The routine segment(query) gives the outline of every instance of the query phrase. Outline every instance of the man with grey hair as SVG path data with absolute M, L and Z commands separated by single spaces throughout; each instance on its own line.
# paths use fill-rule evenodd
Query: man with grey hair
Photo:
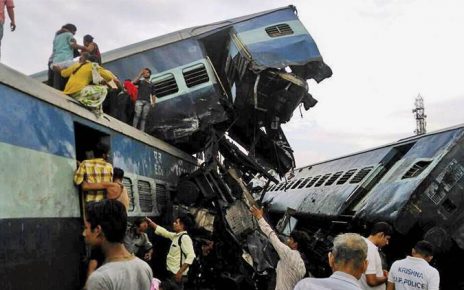
M 332 269 L 333 273 L 329 278 L 306 278 L 302 280 L 295 286 L 294 290 L 337 290 L 341 289 L 348 290 L 361 290 L 361 288 L 358 281 L 367 267 L 367 245 L 363 237 L 358 234 L 352 233 L 345 233 L 337 236 L 334 240 L 332 251 L 328 254 L 329 264 Z

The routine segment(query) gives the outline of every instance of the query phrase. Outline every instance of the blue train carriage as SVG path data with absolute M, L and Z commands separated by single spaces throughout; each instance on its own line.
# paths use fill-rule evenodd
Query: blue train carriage
M 302 102 L 307 110 L 317 103 L 308 92 L 307 80 L 313 78 L 319 82 L 331 75 L 331 70 L 323 61 L 316 44 L 298 19 L 295 7 L 289 6 L 211 24 L 186 29 L 154 38 L 102 54 L 104 66 L 113 72 L 121 79 L 134 78 L 142 67 L 149 67 L 153 71 L 152 80 L 158 100 L 156 106 L 150 111 L 147 123 L 146 131 L 190 153 L 200 152 L 216 132 L 219 136 L 226 132 L 243 146 L 256 154 L 264 163 L 272 167 L 282 167 L 277 170 L 283 174 L 294 165 L 291 149 L 279 125 L 288 121 L 296 107 Z
M 277 173 L 287 172 L 290 168 L 294 167 L 292 151 L 280 125 L 289 121 L 295 110 L 301 103 L 307 111 L 317 103 L 308 91 L 308 85 L 307 80 L 313 79 L 319 82 L 333 75 L 330 67 L 325 64 L 316 43 L 298 18 L 297 11 L 293 5 L 283 8 L 264 12 L 254 17 L 252 21 L 243 21 L 234 23 L 229 32 L 227 43 L 227 57 L 222 68 L 227 86 L 230 90 L 235 111 L 240 112 L 237 120 L 229 131 L 229 135 L 235 139 L 247 148 L 255 145 L 258 149 L 255 153 L 262 163 L 278 168 Z M 254 127 L 260 128 L 255 131 L 248 129 Z
M 454 289 L 464 281 L 452 266 L 454 262 L 464 257 L 464 201 L 463 197 L 464 179 L 464 125 L 402 140 L 395 143 L 369 150 L 301 168 L 295 171 L 295 176 L 288 182 L 282 182 L 270 187 L 263 200 L 270 205 L 270 210 L 279 217 L 289 208 L 294 209 L 293 215 L 301 219 L 298 226 L 324 237 L 325 245 L 332 235 L 343 231 L 365 231 L 364 225 L 379 221 L 386 221 L 392 224 L 396 232 L 391 244 L 386 250 L 390 257 L 400 258 L 409 253 L 415 241 L 424 237 L 436 246 L 436 263 L 442 276 L 442 286 L 446 289 Z M 313 251 L 322 254 L 323 250 L 318 245 Z
M 133 79 L 138 73 L 141 68 L 147 67 L 152 70 L 151 78 L 157 99 L 154 109 L 150 110 L 146 126 L 146 131 L 178 146 L 192 153 L 200 151 L 204 145 L 203 139 L 196 142 L 196 134 L 207 126 L 211 126 L 222 122 L 227 119 L 222 103 L 225 102 L 225 96 L 216 79 L 214 70 L 207 56 L 204 46 L 196 38 L 186 38 L 180 33 L 173 33 L 104 54 L 105 67 L 112 71 L 121 79 Z
M 73 175 L 76 168 L 76 160 L 82 160 L 100 138 L 111 144 L 112 164 L 126 171 L 124 182 L 130 194 L 129 217 L 148 216 L 157 217 L 167 212 L 166 205 L 181 173 L 193 171 L 197 165 L 196 160 L 189 155 L 159 140 L 106 115 L 98 119 L 92 113 L 61 93 L 13 70 L 0 64 L 0 99 L 2 104 L 0 112 L 0 289 L 81 289 L 83 281 L 81 262 L 84 255 L 81 212 L 77 187 L 73 183 Z

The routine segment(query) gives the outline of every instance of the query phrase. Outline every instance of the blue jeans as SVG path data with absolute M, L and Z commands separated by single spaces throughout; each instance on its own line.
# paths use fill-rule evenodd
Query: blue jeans
M 150 109 L 151 105 L 149 101 L 139 100 L 137 100 L 135 104 L 135 115 L 133 121 L 133 127 L 137 128 L 140 119 L 140 127 L 138 127 L 141 131 L 145 131 L 145 125 L 146 119 Z

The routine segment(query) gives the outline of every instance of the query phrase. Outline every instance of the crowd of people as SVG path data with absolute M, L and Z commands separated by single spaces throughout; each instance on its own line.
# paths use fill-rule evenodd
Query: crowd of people
M 89 253 L 87 289 L 183 289 L 187 282 L 189 269 L 196 257 L 192 239 L 188 233 L 194 226 L 192 218 L 187 215 L 179 215 L 172 224 L 173 231 L 169 231 L 149 218 L 137 218 L 130 225 L 127 220 L 129 197 L 123 183 L 124 171 L 119 168 L 115 168 L 108 162 L 109 146 L 103 142 L 98 142 L 93 150 L 93 158 L 80 162 L 74 176 L 74 181 L 82 190 L 85 229 L 84 236 L 87 243 L 92 248 Z M 337 290 L 409 290 L 418 289 L 439 290 L 439 272 L 429 264 L 433 257 L 433 247 L 428 241 L 418 241 L 412 250 L 411 255 L 393 263 L 389 272 L 384 269 L 379 250 L 388 245 L 394 230 L 388 223 L 380 222 L 373 225 L 367 237 L 363 237 L 356 233 L 343 233 L 334 238 L 332 251 L 328 254 L 328 262 L 334 274 L 327 278 L 313 278 L 307 266 L 313 261 L 307 259 L 304 253 L 310 239 L 306 232 L 296 230 L 292 232 L 285 243 L 280 240 L 277 234 L 265 220 L 263 209 L 252 205 L 250 212 L 257 219 L 260 230 L 269 240 L 279 257 L 276 269 L 276 290 L 324 290 L 328 289 Z M 151 228 L 155 235 L 171 240 L 167 255 L 165 269 L 168 275 L 162 283 L 154 277 L 152 270 L 147 263 L 153 259 L 154 247 L 146 232 Z
M 150 68 L 143 68 L 133 80 L 120 81 L 118 77 L 102 65 L 100 49 L 93 36 L 88 34 L 83 37 L 83 45 L 78 44 L 74 36 L 78 28 L 73 24 L 68 23 L 62 26 L 55 34 L 53 42 L 53 50 L 48 62 L 48 84 L 74 99 L 82 105 L 92 110 L 98 117 L 104 112 L 145 132 L 145 125 L 149 110 L 155 106 L 156 99 L 154 87 L 150 80 L 151 72 Z M 75 57 L 79 57 L 78 62 L 74 61 Z

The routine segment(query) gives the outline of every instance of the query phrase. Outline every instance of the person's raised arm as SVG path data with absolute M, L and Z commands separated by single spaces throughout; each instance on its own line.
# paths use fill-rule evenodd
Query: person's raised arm
M 132 81 L 133 84 L 138 84 L 139 81 L 143 74 L 144 70 L 143 68 L 139 73 Z
M 257 207 L 253 205 L 250 209 L 252 214 L 258 221 L 259 226 L 262 231 L 269 239 L 271 243 L 281 259 L 287 256 L 292 250 L 285 244 L 281 241 L 280 240 L 275 232 L 271 227 L 265 220 L 263 217 L 263 209 L 261 208 L 257 208 Z
M 158 226 L 154 221 L 147 217 L 145 217 L 145 219 L 150 227 L 154 229 L 152 230 L 155 230 L 155 232 Z

